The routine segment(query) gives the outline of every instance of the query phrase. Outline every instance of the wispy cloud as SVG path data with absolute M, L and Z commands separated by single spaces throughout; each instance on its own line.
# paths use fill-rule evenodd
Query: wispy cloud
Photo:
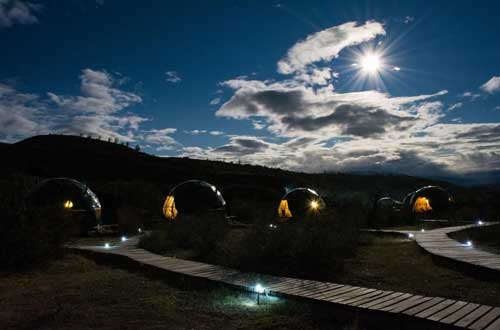
M 33 24 L 38 23 L 39 20 L 37 16 L 43 9 L 42 5 L 20 0 L 0 0 L 0 28 L 5 27 L 10 27 L 16 24 Z
M 299 42 L 289 49 L 286 56 L 278 62 L 278 71 L 283 74 L 290 74 L 302 70 L 309 65 L 321 61 L 329 61 L 336 57 L 344 48 L 364 42 L 372 39 L 379 35 L 385 35 L 385 31 L 382 24 L 374 21 L 369 21 L 363 24 L 358 24 L 355 22 L 350 22 L 337 26 L 332 27 L 310 35 L 306 39 Z
M 181 81 L 182 81 L 182 79 L 179 74 L 178 72 L 174 71 L 169 71 L 165 72 L 165 81 L 168 82 L 173 83 L 177 83 Z
M 217 98 L 212 99 L 209 104 L 212 105 L 217 105 L 221 102 L 221 98 L 217 97 Z
M 480 89 L 487 93 L 492 94 L 494 94 L 500 91 L 500 76 L 494 76 L 486 82 L 482 85 L 481 84 Z
M 449 107 L 448 108 L 449 111 L 452 111 L 460 108 L 464 105 L 463 104 L 462 102 L 458 102 L 454 104 Z

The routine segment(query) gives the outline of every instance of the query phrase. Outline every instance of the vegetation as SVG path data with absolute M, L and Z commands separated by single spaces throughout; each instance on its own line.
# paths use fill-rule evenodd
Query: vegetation
M 477 227 L 467 229 L 462 231 L 451 233 L 450 234 L 451 237 L 463 243 L 468 241 L 472 241 L 475 247 L 492 253 L 500 254 L 500 225 L 495 225 L 491 226 Z
M 99 265 L 84 257 L 70 254 L 46 268 L 9 276 L 0 274 L 0 329 L 6 330 L 39 329 L 142 329 L 303 329 L 353 329 L 354 320 L 341 323 L 336 320 L 330 309 L 292 301 L 264 299 L 260 305 L 255 305 L 255 296 L 223 289 L 190 289 L 186 287 L 173 287 L 157 279 L 115 268 Z

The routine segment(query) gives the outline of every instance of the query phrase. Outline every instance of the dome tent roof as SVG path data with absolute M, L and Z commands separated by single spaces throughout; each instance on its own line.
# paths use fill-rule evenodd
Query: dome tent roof
M 309 188 L 296 188 L 287 192 L 281 199 L 280 204 L 278 208 L 278 213 L 280 217 L 289 218 L 299 216 L 304 216 L 312 213 L 316 213 L 325 207 L 325 204 L 323 200 L 317 192 Z
M 163 213 L 166 218 L 171 219 L 175 219 L 178 214 L 190 214 L 213 210 L 225 210 L 226 203 L 220 191 L 213 185 L 207 182 L 199 180 L 189 180 L 181 183 L 172 188 L 166 197 L 163 208 Z
M 388 209 L 391 208 L 398 208 L 401 206 L 401 202 L 394 199 L 390 197 L 383 197 L 379 199 L 378 199 L 376 203 L 378 208 Z
M 88 186 L 76 180 L 68 178 L 51 178 L 42 181 L 26 196 L 26 205 L 28 209 L 34 210 L 49 207 L 54 207 L 68 210 L 74 213 L 89 215 L 93 218 L 94 223 L 87 225 L 96 225 L 100 219 L 101 211 L 101 204 L 95 193 L 90 190 Z

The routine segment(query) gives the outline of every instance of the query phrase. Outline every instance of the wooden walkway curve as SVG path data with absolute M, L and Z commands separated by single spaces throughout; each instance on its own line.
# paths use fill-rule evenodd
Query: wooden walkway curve
M 485 222 L 480 225 L 476 224 L 441 228 L 427 231 L 423 233 L 419 232 L 415 232 L 415 239 L 418 245 L 431 254 L 458 262 L 468 264 L 472 266 L 482 268 L 489 271 L 500 271 L 500 255 L 495 254 L 474 248 L 473 241 L 471 246 L 459 242 L 449 237 L 448 234 L 474 227 L 487 226 L 498 224 L 498 222 Z
M 156 269 L 185 276 L 194 277 L 226 284 L 236 289 L 254 292 L 256 283 L 261 283 L 266 289 L 268 294 L 319 301 L 353 309 L 359 314 L 375 312 L 398 321 L 400 328 L 404 324 L 419 324 L 418 329 L 440 328 L 486 330 L 500 330 L 500 307 L 489 306 L 437 297 L 421 296 L 408 293 L 388 291 L 327 282 L 245 273 L 219 266 L 158 255 L 136 247 L 138 238 L 136 237 L 112 247 L 75 245 L 70 248 L 105 254 L 125 257 L 143 265 L 148 265 Z

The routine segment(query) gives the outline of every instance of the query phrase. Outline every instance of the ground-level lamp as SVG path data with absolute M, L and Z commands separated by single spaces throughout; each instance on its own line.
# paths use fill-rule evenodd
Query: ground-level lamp
M 122 236 L 121 238 L 121 242 L 126 242 L 127 241 L 127 237 L 126 236 Z
M 467 241 L 465 245 L 468 247 L 472 247 L 473 245 L 472 241 L 468 240 L 470 241 Z
M 257 305 L 261 304 L 260 303 L 260 295 L 265 293 L 265 289 L 260 283 L 256 284 L 254 289 L 257 294 Z
M 414 234 L 412 233 L 408 233 L 408 237 L 409 239 L 413 239 L 414 238 Z
M 104 245 L 105 250 L 106 249 L 109 249 L 111 247 L 109 243 L 107 241 Z

